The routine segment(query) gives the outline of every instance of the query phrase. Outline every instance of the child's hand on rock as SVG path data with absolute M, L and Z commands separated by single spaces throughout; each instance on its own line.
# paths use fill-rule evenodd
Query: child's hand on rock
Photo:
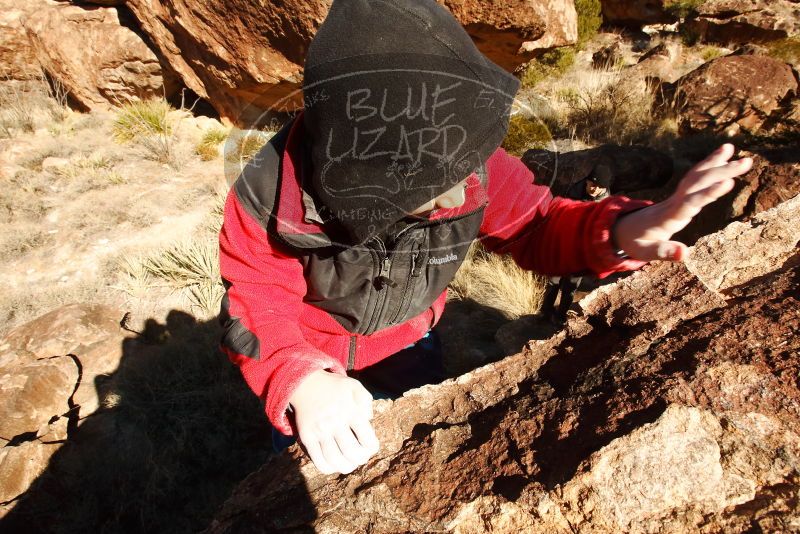
M 372 418 L 372 396 L 358 380 L 323 370 L 319 370 L 308 375 L 291 395 L 289 402 L 294 411 L 299 440 L 316 467 L 323 473 L 328 474 L 336 472 L 344 474 L 352 472 L 355 468 L 367 462 L 379 449 L 379 443 L 370 422 Z
M 614 227 L 614 242 L 632 258 L 641 261 L 663 260 L 680 261 L 686 257 L 687 245 L 676 241 L 669 241 L 670 237 L 687 226 L 691 219 L 706 206 L 731 191 L 735 184 L 734 177 L 744 174 L 751 169 L 753 162 L 751 157 L 729 162 L 734 153 L 734 145 L 724 144 L 704 160 L 693 167 L 680 182 L 675 192 L 667 200 L 620 217 Z

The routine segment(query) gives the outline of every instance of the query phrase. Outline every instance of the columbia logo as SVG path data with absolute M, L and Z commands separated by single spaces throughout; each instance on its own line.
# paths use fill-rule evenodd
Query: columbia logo
M 452 253 L 448 255 L 439 258 L 433 257 L 429 258 L 428 263 L 434 265 L 439 265 L 456 261 L 458 258 L 457 254 Z

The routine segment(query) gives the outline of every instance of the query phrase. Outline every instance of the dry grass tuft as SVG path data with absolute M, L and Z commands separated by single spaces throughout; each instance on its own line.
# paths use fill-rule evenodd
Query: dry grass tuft
M 545 286 L 545 279 L 537 274 L 523 269 L 509 256 L 501 256 L 487 251 L 476 241 L 470 249 L 468 257 L 449 286 L 450 299 L 461 300 L 470 299 L 482 305 L 497 309 L 510 320 L 516 319 L 522 316 L 536 314 L 540 308 Z
M 205 132 L 195 150 L 196 154 L 198 154 L 203 161 L 211 161 L 218 158 L 220 154 L 219 147 L 228 138 L 228 131 L 220 128 L 211 128 Z

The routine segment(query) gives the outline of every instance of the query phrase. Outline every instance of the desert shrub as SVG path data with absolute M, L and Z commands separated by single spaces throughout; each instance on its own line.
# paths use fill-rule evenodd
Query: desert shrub
M 544 88 L 541 97 L 547 105 L 536 109 L 537 116 L 546 124 L 554 137 L 561 139 L 575 139 L 590 145 L 606 143 L 626 144 L 637 143 L 658 146 L 673 135 L 671 123 L 653 113 L 654 96 L 643 80 L 627 76 L 624 70 L 616 66 L 579 72 L 575 71 Z
M 718 58 L 726 54 L 724 52 L 721 48 L 714 46 L 706 46 L 701 50 L 700 54 L 703 60 L 707 62 Z
M 244 130 L 234 129 L 228 137 L 224 147 L 224 172 L 227 184 L 232 185 L 242 171 L 250 161 L 269 140 L 274 134 L 274 132 L 258 130 Z
M 52 121 L 59 123 L 63 122 L 70 114 L 70 109 L 68 104 L 69 98 L 69 92 L 65 85 L 59 80 L 51 76 L 43 69 L 41 69 L 39 78 L 46 91 L 48 97 L 47 102 L 46 110 Z
M 552 137 L 546 124 L 540 120 L 534 117 L 529 117 L 518 114 L 511 117 L 508 132 L 502 144 L 503 148 L 510 153 L 514 155 L 521 156 L 527 149 L 536 148 L 544 148 L 552 141 Z
M 548 51 L 540 57 L 528 62 L 522 75 L 521 84 L 523 88 L 530 88 L 534 87 L 547 78 L 555 77 L 563 73 L 574 64 L 577 50 L 573 47 L 564 47 Z
M 7 76 L 0 81 L 0 135 L 4 137 L 11 137 L 17 134 L 34 132 L 41 122 L 60 123 L 71 113 L 68 104 L 69 93 L 65 86 L 59 81 L 50 77 L 42 68 L 32 79 L 22 81 L 14 80 Z
M 790 37 L 785 39 L 774 41 L 766 46 L 768 55 L 772 57 L 792 64 L 796 64 L 800 63 L 800 37 Z
M 575 5 L 578 17 L 578 41 L 577 45 L 581 50 L 586 42 L 597 34 L 602 24 L 602 8 L 600 0 L 576 0 Z
M 668 0 L 665 4 L 666 11 L 675 17 L 682 20 L 690 16 L 696 12 L 698 8 L 704 4 L 707 0 Z
M 225 141 L 228 135 L 226 130 L 219 128 L 211 128 L 204 133 L 195 150 L 196 153 L 200 156 L 203 161 L 210 161 L 216 159 L 219 155 L 219 145 Z
M 37 106 L 36 102 L 41 96 L 32 91 L 30 83 L 5 79 L 0 85 L 0 134 L 8 139 L 18 133 L 31 132 L 35 131 L 37 123 L 35 113 Z
M 180 168 L 185 162 L 187 156 L 179 143 L 175 132 L 176 128 L 171 113 L 176 110 L 164 99 L 152 99 L 144 101 L 132 101 L 122 105 L 114 122 L 112 130 L 114 138 L 119 142 L 133 142 L 142 149 L 142 155 L 147 158 L 170 166 L 175 169 Z

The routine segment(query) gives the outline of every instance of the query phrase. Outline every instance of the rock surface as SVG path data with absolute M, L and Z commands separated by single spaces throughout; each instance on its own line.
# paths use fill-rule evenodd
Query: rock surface
M 604 145 L 599 147 L 564 153 L 559 153 L 542 149 L 526 150 L 521 159 L 534 174 L 537 182 L 549 186 L 556 195 L 565 195 L 570 187 L 595 174 L 607 174 L 613 177 L 611 184 L 611 193 L 628 193 L 645 189 L 654 189 L 663 186 L 673 177 L 673 163 L 671 157 L 649 147 L 635 146 Z
M 800 32 L 800 4 L 794 0 L 705 0 L 696 9 L 696 15 L 684 22 L 684 29 L 705 42 L 732 43 L 742 43 L 767 42 L 797 36 Z
M 4 392 L 0 402 L 0 437 L 3 445 L 0 451 L 0 503 L 7 503 L 27 490 L 31 482 L 44 472 L 52 455 L 58 450 L 58 445 L 66 441 L 70 431 L 78 422 L 97 411 L 103 390 L 102 377 L 113 372 L 119 364 L 122 353 L 123 332 L 117 322 L 122 312 L 104 306 L 72 304 L 57 309 L 14 329 L 0 341 L 0 388 Z M 0 517 L 8 510 L 0 509 Z
M 666 6 L 669 2 L 664 0 L 641 0 L 637 1 L 623 0 L 601 0 L 602 10 L 605 21 L 609 23 L 614 24 L 638 27 L 649 24 L 668 23 L 676 21 L 676 17 L 667 11 Z
M 709 62 L 678 80 L 675 88 L 674 107 L 681 131 L 685 134 L 697 132 L 711 132 L 735 136 L 742 130 L 757 132 L 783 104 L 798 94 L 798 83 L 791 68 L 785 63 L 765 56 L 751 55 L 724 56 Z
M 55 5 L 48 3 L 25 19 L 24 25 L 36 59 L 48 73 L 64 85 L 76 105 L 86 110 L 103 109 L 133 99 L 144 99 L 164 96 L 171 97 L 178 87 L 173 78 L 166 76 L 158 59 L 139 34 L 124 26 L 125 14 L 114 8 Z
M 34 50 L 27 36 L 23 23 L 26 16 L 45 5 L 45 0 L 31 0 L 24 2 L 19 2 L 15 0 L 0 0 L 0 75 L 3 79 L 22 80 L 30 79 L 39 75 L 39 70 Z
M 330 0 L 256 4 L 250 0 L 211 2 L 128 0 L 126 4 L 156 48 L 188 87 L 213 104 L 223 118 L 242 127 L 250 127 L 265 121 L 264 110 L 291 111 L 302 105 L 300 91 L 305 53 L 316 30 L 323 21 L 330 6 Z M 508 0 L 488 4 L 474 0 L 438 0 L 451 10 L 472 36 L 480 50 L 510 71 L 528 61 L 536 50 L 573 43 L 577 37 L 577 16 L 573 2 L 566 0 Z
M 370 463 L 347 476 L 321 476 L 296 445 L 247 478 L 223 507 L 207 533 L 296 531 L 312 528 L 317 532 L 451 531 L 456 532 L 707 532 L 794 531 L 800 528 L 800 396 L 799 239 L 800 196 L 698 242 L 687 264 L 656 263 L 582 300 L 583 314 L 570 319 L 566 330 L 545 341 L 531 342 L 523 352 L 458 378 L 412 391 L 396 401 L 376 401 L 375 425 L 383 448 Z

